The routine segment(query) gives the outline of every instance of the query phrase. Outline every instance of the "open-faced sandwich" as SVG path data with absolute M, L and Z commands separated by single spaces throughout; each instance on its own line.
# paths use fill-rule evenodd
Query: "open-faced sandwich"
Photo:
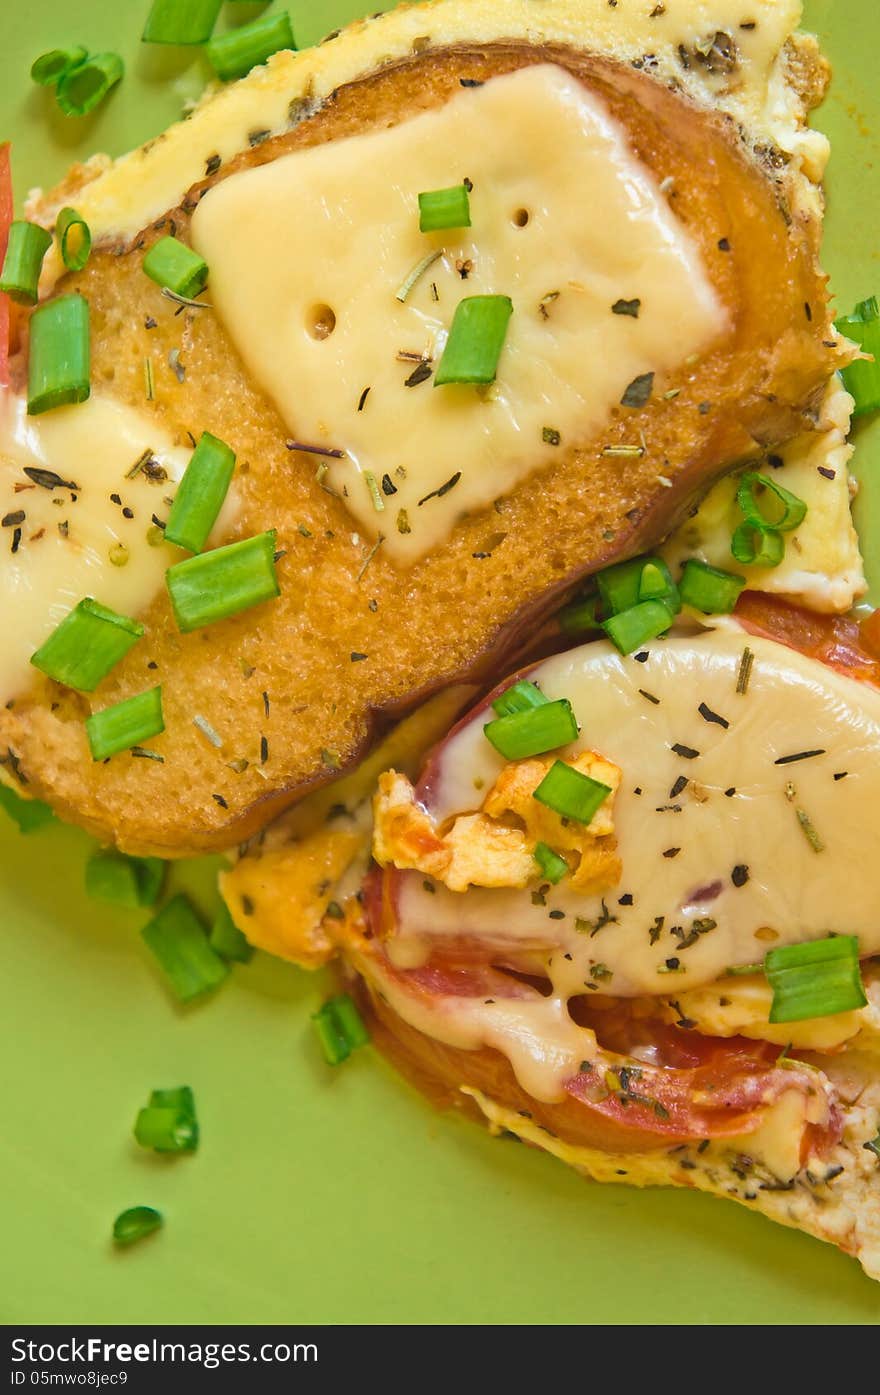
M 731 1197 L 842 1246 L 880 1277 L 880 930 L 870 883 L 873 810 L 880 792 L 880 625 L 850 612 L 867 587 L 850 514 L 849 413 L 876 406 L 874 301 L 836 327 L 818 257 L 826 141 L 806 125 L 829 74 L 794 0 L 435 0 L 362 22 L 302 54 L 286 50 L 202 102 L 187 120 L 115 164 L 97 158 L 28 203 L 40 297 L 15 315 L 0 422 L 3 523 L 0 756 L 3 779 L 128 853 L 175 857 L 238 848 L 221 887 L 234 922 L 253 943 L 311 968 L 338 958 L 378 1044 L 435 1102 L 454 1105 L 601 1180 L 692 1186 Z M 363 1029 L 352 998 L 320 1022 L 330 1059 L 342 1059 Z

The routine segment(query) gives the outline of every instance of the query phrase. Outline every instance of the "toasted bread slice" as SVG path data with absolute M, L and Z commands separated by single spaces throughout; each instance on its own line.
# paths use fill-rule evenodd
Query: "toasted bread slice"
M 757 44 L 748 10 L 741 35 L 680 32 L 673 4 L 656 20 L 651 54 L 607 6 L 585 17 L 580 3 L 518 1 L 499 8 L 445 0 L 364 23 L 310 54 L 282 55 L 206 103 L 189 121 L 112 168 L 80 171 L 76 201 L 92 225 L 97 244 L 85 271 L 59 278 L 52 293 L 80 291 L 91 304 L 93 384 L 144 409 L 144 357 L 155 364 L 154 416 L 179 442 L 208 428 L 237 450 L 240 507 L 233 537 L 277 529 L 281 598 L 203 631 L 181 635 L 163 594 L 145 614 L 146 637 L 88 699 L 40 678 L 0 714 L 5 770 L 67 817 L 126 849 L 177 856 L 239 844 L 296 799 L 358 761 L 387 722 L 442 686 L 506 667 L 584 575 L 661 540 L 717 477 L 735 464 L 812 428 L 814 408 L 843 353 L 831 326 L 824 279 L 817 262 L 823 141 L 805 130 L 805 112 L 821 95 L 826 71 L 811 41 L 790 39 L 797 5 L 769 6 L 756 55 L 741 65 L 738 45 Z M 600 442 L 560 453 L 553 470 L 534 473 L 493 508 L 461 519 L 449 540 L 405 571 L 358 539 L 343 503 L 320 488 L 311 463 L 284 450 L 290 431 L 250 379 L 219 317 L 169 306 L 142 271 L 144 252 L 170 229 L 185 242 L 198 199 L 216 182 L 285 154 L 389 126 L 444 103 L 462 88 L 535 63 L 559 64 L 606 104 L 646 167 L 675 188 L 674 210 L 696 241 L 731 327 L 685 374 L 679 395 L 615 413 Z M 160 680 L 163 685 L 166 732 L 150 744 L 163 760 L 91 761 L 82 719 Z M 637 433 L 645 454 L 622 462 L 604 450 Z M 31 209 L 46 222 L 73 191 L 69 183 Z M 195 714 L 220 734 L 220 749 L 205 740 Z M 22 382 L 24 353 L 12 367 Z

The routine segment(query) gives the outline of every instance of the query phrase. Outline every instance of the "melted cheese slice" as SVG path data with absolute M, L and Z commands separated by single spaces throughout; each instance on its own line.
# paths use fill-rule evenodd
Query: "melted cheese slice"
M 398 563 L 410 563 L 445 540 L 461 513 L 485 507 L 565 449 L 595 438 L 632 379 L 647 372 L 661 373 L 706 348 L 724 326 L 724 316 L 694 244 L 604 106 L 561 68 L 540 64 L 462 91 L 441 107 L 386 130 L 321 145 L 233 175 L 206 194 L 192 218 L 192 240 L 211 268 L 211 296 L 254 378 L 267 391 L 296 440 L 345 451 L 321 473 L 367 534 L 384 537 L 384 551 Z M 508 294 L 515 305 L 495 382 L 488 391 L 461 385 L 435 387 L 432 378 L 407 386 L 421 354 L 437 366 L 457 305 L 465 296 Z M 469 178 L 472 227 L 428 234 L 419 232 L 418 193 L 460 184 Z M 414 267 L 430 253 L 439 254 L 402 304 L 394 293 Z M 637 318 L 610 310 L 619 299 L 642 301 Z
M 459 934 L 546 946 L 553 985 L 563 998 L 591 986 L 608 995 L 669 995 L 718 979 L 728 967 L 760 962 L 768 948 L 840 932 L 858 934 L 864 953 L 880 951 L 880 894 L 867 874 L 875 854 L 875 819 L 880 797 L 880 692 L 772 642 L 746 635 L 733 627 L 651 643 L 644 661 L 621 656 L 604 641 L 552 657 L 531 673 L 548 698 L 569 698 L 582 730 L 569 752 L 592 747 L 624 768 L 613 816 L 624 871 L 620 885 L 602 898 L 576 895 L 563 883 L 547 890 L 543 906 L 525 892 L 473 889 L 458 895 L 438 885 L 429 895 L 422 874 L 402 874 L 400 917 L 403 933 L 388 946 L 398 964 L 414 964 L 438 937 Z M 483 714 L 453 735 L 438 758 L 433 786 L 421 796 L 437 821 L 476 809 L 504 764 L 483 735 Z M 739 665 L 746 645 L 755 655 L 747 694 L 736 693 Z M 745 884 L 734 885 L 733 868 L 747 868 Z M 803 821 L 822 845 L 816 852 Z M 814 750 L 808 759 L 784 760 Z
M 725 478 L 711 490 L 693 517 L 684 522 L 662 550 L 675 575 L 686 559 L 694 557 L 723 569 L 733 569 L 745 576 L 749 588 L 793 598 L 821 613 L 844 613 L 868 590 L 859 545 L 850 510 L 852 486 L 848 465 L 854 449 L 847 441 L 853 400 L 835 375 L 826 392 L 816 430 L 793 439 L 768 457 L 768 463 L 753 466 L 805 501 L 808 509 L 802 525 L 786 535 L 785 555 L 778 567 L 746 567 L 734 562 L 730 549 L 731 534 L 743 517 L 735 499 L 740 475 Z
M 84 403 L 29 418 L 24 400 L 0 388 L 0 508 L 4 521 L 24 510 L 17 550 L 11 551 L 16 527 L 7 523 L 0 538 L 0 700 L 6 701 L 26 687 L 35 674 L 29 663 L 31 655 L 72 608 L 87 595 L 122 613 L 134 617 L 143 612 L 163 585 L 165 570 L 183 555 L 169 544 L 147 542 L 153 516 L 167 519 L 169 501 L 193 452 L 176 445 L 154 418 L 109 398 L 94 396 Z M 167 476 L 163 481 L 139 472 L 132 480 L 125 477 L 146 450 Z M 25 469 L 51 471 L 70 487 L 44 487 L 25 474 Z M 235 508 L 232 490 L 214 533 L 227 528 Z

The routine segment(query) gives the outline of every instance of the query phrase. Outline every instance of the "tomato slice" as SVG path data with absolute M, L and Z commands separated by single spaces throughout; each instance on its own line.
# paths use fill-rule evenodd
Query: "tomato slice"
M 736 619 L 750 632 L 770 638 L 834 668 L 854 678 L 880 685 L 880 621 L 876 610 L 862 623 L 848 616 L 822 615 L 768 594 L 754 591 L 744 591 L 740 597 L 735 610 Z
M 435 955 L 419 969 L 399 969 L 390 963 L 383 948 L 373 940 L 347 947 L 370 992 L 370 1011 L 377 1021 L 379 1043 L 400 1070 L 441 1104 L 460 1104 L 462 1084 L 481 1090 L 502 1106 L 526 1114 L 566 1143 L 609 1151 L 638 1152 L 713 1139 L 747 1136 L 761 1126 L 769 1108 L 785 1093 L 795 1091 L 806 1100 L 816 1096 L 817 1073 L 795 1062 L 777 1065 L 778 1047 L 742 1039 L 711 1039 L 659 1023 L 634 1021 L 626 1005 L 602 1015 L 603 1043 L 584 1025 L 581 1069 L 561 1082 L 565 1097 L 556 1103 L 536 1100 L 522 1088 L 504 1054 L 485 1045 L 466 1050 L 443 1041 L 449 1022 L 464 1008 L 473 1024 L 475 1000 L 540 1002 L 540 988 L 490 962 Z M 803 1124 L 802 1146 L 818 1151 L 839 1136 L 839 1116 L 830 1101 L 821 1125 Z M 638 1042 L 650 1042 L 650 1061 Z
M 7 142 L 0 145 L 0 266 L 5 258 L 7 247 L 9 230 L 13 217 L 13 207 L 11 169 L 11 145 Z M 12 306 L 8 296 L 0 292 L 0 385 L 7 385 L 9 381 L 9 352 L 12 324 Z

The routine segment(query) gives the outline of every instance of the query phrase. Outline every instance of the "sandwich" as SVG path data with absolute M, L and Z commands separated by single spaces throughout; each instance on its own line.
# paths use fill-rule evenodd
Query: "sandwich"
M 674 3 L 646 9 L 545 0 L 486 6 L 439 0 L 363 21 L 307 53 L 284 52 L 202 103 L 187 120 L 114 164 L 98 158 L 29 203 L 29 218 L 51 230 L 61 206 L 73 204 L 91 231 L 92 253 L 82 270 L 66 270 L 57 233 L 45 261 L 39 307 L 20 316 L 4 406 L 7 512 L 25 511 L 18 548 L 4 566 L 12 626 L 0 723 L 4 777 L 120 849 L 173 857 L 240 845 L 306 794 L 355 767 L 393 722 L 451 684 L 485 684 L 535 651 L 542 629 L 590 573 L 661 543 L 723 474 L 825 431 L 827 385 L 852 352 L 834 329 L 818 253 L 825 141 L 805 124 L 828 76 L 813 39 L 794 33 L 799 6 Z M 85 597 L 144 631 L 107 673 L 70 682 L 67 669 L 30 660 Z M 163 541 L 182 473 L 205 432 L 235 457 L 234 473 L 211 536 Z M 43 411 L 33 396 L 41 327 L 75 312 L 92 357 L 77 402 Z M 861 581 L 849 535 L 846 470 L 831 483 L 851 588 Z M 48 471 L 60 484 L 16 494 L 24 469 Z M 130 701 L 111 746 L 88 739 Z

